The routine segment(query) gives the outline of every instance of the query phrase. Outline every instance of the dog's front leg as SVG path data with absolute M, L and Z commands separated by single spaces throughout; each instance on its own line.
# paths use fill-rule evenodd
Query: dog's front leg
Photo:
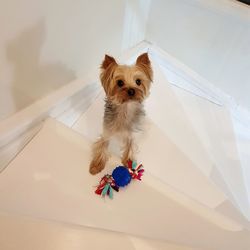
M 135 160 L 135 154 L 136 146 L 134 141 L 134 137 L 133 139 L 132 135 L 127 135 L 129 136 L 125 137 L 123 141 L 124 141 L 124 146 L 122 158 L 122 162 L 124 166 L 126 166 L 128 161 L 129 160 L 133 160 L 131 161 Z

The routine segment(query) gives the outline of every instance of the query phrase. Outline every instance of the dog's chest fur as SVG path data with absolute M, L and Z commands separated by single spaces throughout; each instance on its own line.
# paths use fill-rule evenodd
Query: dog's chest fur
M 140 127 L 141 121 L 145 114 L 144 111 L 143 106 L 141 103 L 137 102 L 127 102 L 123 104 L 118 105 L 113 103 L 107 99 L 105 104 L 104 123 L 105 128 L 106 128 L 113 132 L 121 132 L 126 131 L 131 132 L 135 131 L 140 130 Z

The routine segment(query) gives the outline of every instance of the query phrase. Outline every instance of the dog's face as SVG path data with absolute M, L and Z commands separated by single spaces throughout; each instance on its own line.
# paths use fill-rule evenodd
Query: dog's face
M 101 66 L 101 73 L 100 77 L 103 87 L 108 98 L 113 102 L 117 104 L 121 104 L 125 102 L 131 101 L 135 101 L 142 102 L 149 95 L 149 91 L 152 80 L 153 75 L 150 61 L 147 52 L 137 57 L 136 64 L 131 66 L 123 65 L 118 65 L 114 58 L 107 55 L 105 55 L 105 58 Z

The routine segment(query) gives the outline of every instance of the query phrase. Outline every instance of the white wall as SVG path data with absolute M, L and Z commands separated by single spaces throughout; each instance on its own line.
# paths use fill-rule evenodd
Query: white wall
M 151 0 L 127 0 L 126 3 L 125 13 L 124 26 L 124 28 L 123 49 L 126 49 L 132 47 L 138 43 L 144 40 L 145 40 L 147 24 L 148 20 L 149 12 L 150 12 Z
M 110 53 L 114 55 L 120 54 L 122 47 L 126 47 L 123 42 L 123 29 L 125 20 L 125 10 L 126 0 L 108 0 L 104 1 L 98 0 L 21 0 L 0 1 L 0 116 L 0 120 L 27 106 L 34 101 L 75 78 L 84 75 L 94 68 L 98 67 L 105 53 Z
M 237 4 L 233 4 L 230 0 L 150 0 L 77 0 L 73 1 L 69 0 L 8 0 L 10 1 L 0 1 L 0 120 L 27 106 L 34 101 L 75 78 L 84 75 L 99 65 L 104 53 L 109 53 L 116 56 L 124 49 L 133 46 L 145 38 L 158 45 L 223 90 L 236 98 L 238 102 L 250 108 L 250 100 L 248 96 L 250 92 L 250 75 L 248 71 L 250 63 L 250 9 Z
M 250 8 L 245 5 L 239 4 L 230 0 L 153 0 L 151 6 L 147 30 L 146 39 L 151 42 L 157 45 L 198 73 L 216 86 L 236 99 L 236 102 L 250 109 L 250 97 L 249 99 L 250 88 Z

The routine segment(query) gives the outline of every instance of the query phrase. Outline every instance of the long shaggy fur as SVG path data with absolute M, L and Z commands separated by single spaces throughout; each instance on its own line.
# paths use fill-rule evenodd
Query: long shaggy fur
M 136 64 L 131 66 L 118 64 L 113 57 L 106 55 L 101 67 L 100 79 L 106 95 L 105 107 L 103 123 L 103 133 L 101 137 L 93 146 L 93 157 L 90 166 L 90 173 L 95 174 L 103 170 L 108 159 L 108 149 L 109 141 L 112 136 L 118 135 L 122 137 L 123 145 L 122 163 L 125 165 L 128 160 L 134 160 L 135 148 L 133 133 L 139 130 L 144 116 L 145 114 L 143 106 L 143 102 L 148 95 L 153 77 L 153 74 L 150 61 L 147 52 L 137 57 Z

